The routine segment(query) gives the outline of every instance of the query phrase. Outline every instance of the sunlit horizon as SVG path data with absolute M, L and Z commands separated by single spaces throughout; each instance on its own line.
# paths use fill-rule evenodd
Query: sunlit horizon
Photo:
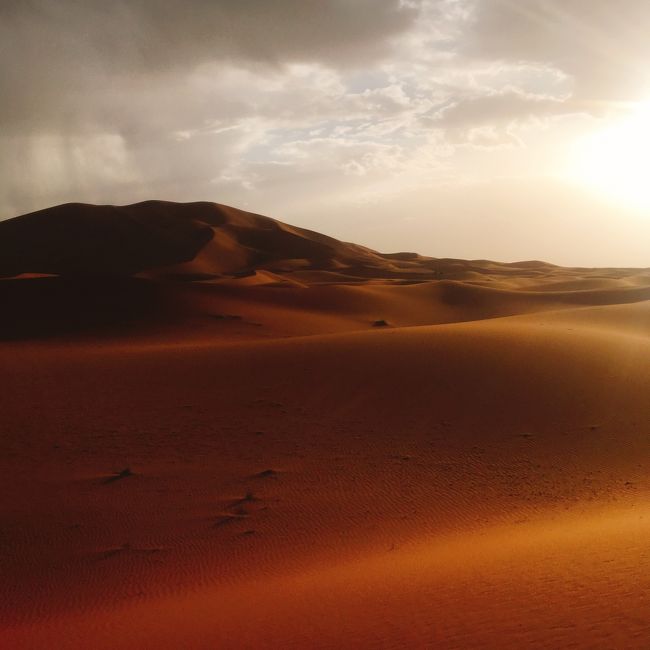
M 577 180 L 584 184 L 586 191 L 601 195 L 609 199 L 642 211 L 650 209 L 650 102 L 646 100 L 630 107 L 625 117 L 612 119 L 604 128 L 596 130 L 575 143 L 574 173 Z

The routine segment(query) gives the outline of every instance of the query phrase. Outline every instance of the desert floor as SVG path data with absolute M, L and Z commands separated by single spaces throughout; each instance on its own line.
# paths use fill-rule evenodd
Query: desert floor
M 477 277 L 404 283 L 387 279 L 337 277 L 332 271 L 259 272 L 246 278 L 171 286 L 159 324 L 121 318 L 150 290 L 149 280 L 124 281 L 131 287 L 104 328 L 71 332 L 59 312 L 93 296 L 91 281 L 72 289 L 57 277 L 0 280 L 3 303 L 28 314 L 32 328 L 26 337 L 7 325 L 0 347 L 2 435 L 0 441 L 0 647 L 10 649 L 279 648 L 648 648 L 650 633 L 650 274 L 639 271 L 567 269 L 534 265 L 476 271 Z M 50 318 L 56 320 L 56 336 L 48 336 Z

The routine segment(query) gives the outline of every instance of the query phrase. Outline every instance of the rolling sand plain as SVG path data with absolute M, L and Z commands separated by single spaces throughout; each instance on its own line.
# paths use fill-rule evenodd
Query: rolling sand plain
M 265 648 L 649 648 L 650 644 L 650 270 L 562 268 L 541 262 L 502 263 L 428 258 L 409 253 L 387 255 L 217 204 L 146 203 L 125 207 L 66 205 L 0 223 L 1 372 L 0 411 L 0 647 L 14 649 Z

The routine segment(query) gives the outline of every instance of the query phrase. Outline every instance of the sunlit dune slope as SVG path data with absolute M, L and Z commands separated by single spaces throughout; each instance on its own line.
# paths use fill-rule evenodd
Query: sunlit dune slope
M 597 309 L 618 325 L 614 329 L 583 327 L 585 309 L 491 320 L 466 323 L 224 345 L 189 341 L 175 345 L 21 346 L 2 349 L 2 364 L 12 381 L 3 394 L 4 421 L 12 434 L 5 439 L 0 485 L 5 503 L 3 620 L 14 648 L 61 633 L 61 647 L 109 647 L 120 629 L 120 647 L 178 647 L 185 638 L 190 647 L 414 647 L 464 647 L 469 643 L 544 646 L 591 640 L 583 647 L 636 647 L 633 640 L 646 631 L 648 573 L 642 558 L 647 551 L 648 439 L 650 372 L 648 331 L 637 330 L 648 314 L 647 303 Z M 133 475 L 114 478 L 127 466 Z

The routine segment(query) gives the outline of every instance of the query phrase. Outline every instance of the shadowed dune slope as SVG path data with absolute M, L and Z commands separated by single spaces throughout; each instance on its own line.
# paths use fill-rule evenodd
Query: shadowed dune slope
M 0 274 L 8 276 L 30 273 L 89 275 L 128 275 L 157 268 L 166 270 L 149 274 L 193 278 L 210 277 L 226 273 L 247 273 L 260 266 L 279 263 L 323 269 L 352 264 L 371 266 L 383 260 L 378 254 L 353 244 L 345 244 L 329 237 L 284 224 L 270 218 L 207 202 L 181 203 L 147 201 L 129 206 L 100 206 L 85 204 L 66 204 L 0 222 Z
M 92 206 L 81 204 L 67 204 L 43 210 L 0 222 L 0 275 L 11 276 L 27 273 L 77 275 L 129 275 L 154 266 L 175 264 L 193 259 L 213 236 L 211 229 L 193 219 L 192 205 L 170 205 L 159 202 L 148 202 L 130 206 Z

